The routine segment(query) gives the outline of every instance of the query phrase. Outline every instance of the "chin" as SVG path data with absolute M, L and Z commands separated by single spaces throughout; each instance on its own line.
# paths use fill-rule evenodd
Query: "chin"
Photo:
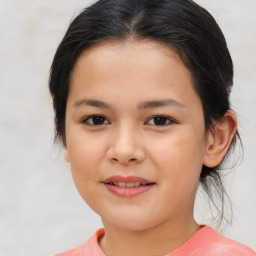
M 130 231 L 141 231 L 149 229 L 157 225 L 158 223 L 155 219 L 155 221 L 148 218 L 144 215 L 140 215 L 141 217 L 136 216 L 135 213 L 132 217 L 132 214 L 126 214 L 128 215 L 124 215 L 116 216 L 112 218 L 104 219 L 104 216 L 102 219 L 103 224 L 106 223 L 108 224 L 106 225 L 110 225 L 119 229 Z

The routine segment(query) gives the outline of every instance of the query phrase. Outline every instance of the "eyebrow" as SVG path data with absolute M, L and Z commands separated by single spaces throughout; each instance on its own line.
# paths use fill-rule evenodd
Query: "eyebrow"
M 178 107 L 186 108 L 186 106 L 179 102 L 175 100 L 171 99 L 161 99 L 163 100 L 158 100 L 146 101 L 142 103 L 141 102 L 138 106 L 138 109 L 143 109 L 159 107 L 174 105 Z
M 186 106 L 179 102 L 175 100 L 171 99 L 163 99 L 161 100 L 152 100 L 143 102 L 138 104 L 137 108 L 140 110 L 145 109 L 159 107 L 174 105 L 178 107 L 186 108 Z M 78 107 L 82 105 L 87 105 L 95 107 L 103 108 L 107 108 L 109 109 L 113 107 L 109 104 L 102 101 L 97 100 L 93 99 L 88 99 L 84 98 L 75 102 L 73 106 L 76 107 Z
M 111 105 L 108 104 L 104 102 L 98 100 L 90 99 L 86 99 L 84 98 L 79 100 L 74 103 L 74 107 L 78 107 L 82 105 L 86 105 L 102 108 L 111 108 Z

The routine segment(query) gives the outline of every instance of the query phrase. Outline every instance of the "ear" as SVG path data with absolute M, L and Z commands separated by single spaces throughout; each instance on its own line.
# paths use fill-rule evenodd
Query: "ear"
M 229 148 L 237 129 L 237 120 L 236 115 L 233 110 L 228 110 L 220 121 L 215 121 L 212 129 L 208 131 L 207 136 L 207 140 L 206 147 L 203 164 L 208 167 L 214 167 L 220 164 L 222 160 L 226 154 Z
M 63 148 L 64 152 L 64 157 L 67 162 L 71 162 L 70 161 L 68 150 L 66 145 L 65 144 Z

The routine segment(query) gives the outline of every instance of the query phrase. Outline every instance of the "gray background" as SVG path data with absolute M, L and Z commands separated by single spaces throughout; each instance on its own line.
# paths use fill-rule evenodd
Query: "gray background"
M 58 0 L 0 0 L 0 146 L 0 252 L 1 256 L 16 256 L 20 255 L 33 256 L 50 255 L 78 245 L 86 240 L 101 225 L 100 218 L 93 213 L 80 198 L 73 184 L 68 165 L 64 162 L 61 147 L 53 146 L 53 115 L 51 107 L 51 101 L 47 88 L 47 82 L 50 64 L 54 53 L 72 17 L 82 8 L 93 1 L 69 0 L 64 1 Z M 226 178 L 227 188 L 233 202 L 234 214 L 233 225 L 227 230 L 225 234 L 256 249 L 256 159 L 255 155 L 256 139 L 256 88 L 255 84 L 256 80 L 256 0 L 198 0 L 204 7 L 210 11 L 217 20 L 225 35 L 235 64 L 235 73 L 234 88 L 232 96 L 232 107 L 237 111 L 239 118 L 239 127 L 244 146 L 245 156 L 243 162 Z M 196 213 L 199 223 L 207 222 L 209 215 L 206 204 L 199 200 L 199 209 Z

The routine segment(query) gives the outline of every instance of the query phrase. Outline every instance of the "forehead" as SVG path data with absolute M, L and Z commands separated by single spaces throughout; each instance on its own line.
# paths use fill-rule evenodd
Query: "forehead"
M 97 44 L 84 50 L 79 57 L 75 65 L 72 75 L 76 72 L 77 68 L 82 66 L 88 63 L 92 68 L 92 65 L 96 65 L 100 68 L 107 67 L 111 61 L 114 65 L 117 61 L 119 65 L 127 63 L 128 65 L 133 61 L 139 65 L 135 65 L 141 68 L 141 64 L 149 67 L 154 65 L 154 68 L 158 67 L 161 68 L 165 65 L 169 65 L 170 61 L 180 66 L 185 66 L 179 56 L 173 48 L 162 43 L 153 41 L 145 40 L 116 41 L 107 40 Z M 187 70 L 188 74 L 190 72 Z
M 180 59 L 174 48 L 163 43 L 147 39 L 132 39 L 128 40 L 108 40 L 97 43 L 94 45 L 84 50 L 80 56 L 80 59 L 83 55 L 88 57 L 93 55 L 94 57 L 98 55 L 102 57 L 102 54 L 107 55 L 108 53 L 111 54 L 115 51 L 116 52 L 123 53 L 127 52 L 137 54 L 139 51 L 141 55 L 143 52 L 147 52 L 146 55 L 151 56 L 149 55 L 154 55 L 154 57 L 160 56 L 160 53 L 166 56 L 166 57 L 171 56 L 177 59 L 177 61 L 180 61 Z
M 108 41 L 101 43 L 86 50 L 79 57 L 72 73 L 71 82 L 70 94 L 78 96 L 82 91 L 89 93 L 97 92 L 103 98 L 108 90 L 123 92 L 127 94 L 132 94 L 135 96 L 140 95 L 146 98 L 151 94 L 158 94 L 162 99 L 164 95 L 171 87 L 177 98 L 185 96 L 186 92 L 190 91 L 195 94 L 191 73 L 186 67 L 174 49 L 158 42 L 145 41 L 128 41 L 124 42 L 114 41 Z
M 77 60 L 71 75 L 71 83 L 80 75 L 80 71 L 84 72 L 93 74 L 93 71 L 99 71 L 103 72 L 110 68 L 110 64 L 120 67 L 119 71 L 124 67 L 128 73 L 131 69 L 133 74 L 137 74 L 146 69 L 149 71 L 153 69 L 156 70 L 169 73 L 175 66 L 176 72 L 179 71 L 190 77 L 191 77 L 190 71 L 184 66 L 184 64 L 174 49 L 160 42 L 146 40 L 114 41 L 104 41 L 89 48 L 83 51 Z M 150 73 L 146 74 L 150 76 Z M 115 69 L 118 71 L 116 66 Z

